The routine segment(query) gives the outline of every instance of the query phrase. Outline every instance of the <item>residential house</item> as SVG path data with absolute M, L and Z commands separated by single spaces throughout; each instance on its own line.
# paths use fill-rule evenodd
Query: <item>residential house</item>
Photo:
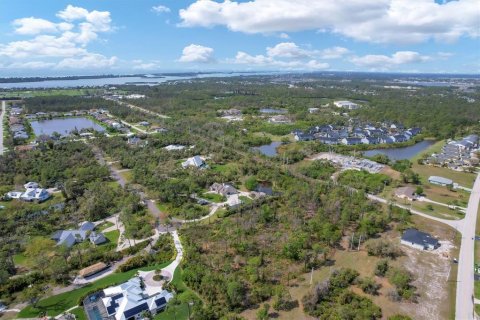
M 184 169 L 190 167 L 195 167 L 199 169 L 203 169 L 208 167 L 208 166 L 201 157 L 197 155 L 197 156 L 192 157 L 187 159 L 187 160 L 182 163 L 182 166 Z
M 423 250 L 434 250 L 440 246 L 439 241 L 431 236 L 430 234 L 419 231 L 415 229 L 408 229 L 404 231 L 404 232 L 401 238 L 401 243 L 408 246 L 418 249 Z
M 443 177 L 437 176 L 430 176 L 428 179 L 429 182 L 433 184 L 444 186 L 453 185 L 453 181 L 449 179 Z
M 270 123 L 279 124 L 286 124 L 291 123 L 291 121 L 288 116 L 282 115 L 275 115 L 277 116 L 273 116 L 268 120 Z
M 416 200 L 415 199 L 415 191 L 412 187 L 408 187 L 408 186 L 406 187 L 401 187 L 396 189 L 395 192 L 395 196 L 402 199 L 406 199 L 410 201 Z
M 335 100 L 334 105 L 339 108 L 344 108 L 350 110 L 354 110 L 359 108 L 361 107 L 357 104 L 350 101 L 336 101 Z
M 220 194 L 224 196 L 230 196 L 228 195 L 238 194 L 238 191 L 232 185 L 224 183 L 215 183 L 209 188 L 209 192 L 210 191 Z
M 103 290 L 103 296 L 102 301 L 107 312 L 108 317 L 117 320 L 131 320 L 142 319 L 142 313 L 148 312 L 154 315 L 162 311 L 166 308 L 168 301 L 173 298 L 173 294 L 165 290 L 152 294 L 148 293 L 145 283 L 141 277 L 135 277 L 126 282 L 114 287 L 110 287 Z
M 54 233 L 51 238 L 57 242 L 57 245 L 64 245 L 68 247 L 71 247 L 77 243 L 83 242 L 88 239 L 92 244 L 98 245 L 107 242 L 107 240 L 103 234 L 93 231 L 96 225 L 91 222 L 86 221 L 80 224 L 79 229 L 73 230 L 60 230 Z
M 341 141 L 342 144 L 347 145 L 357 145 L 362 143 L 362 139 L 360 138 L 356 138 L 353 137 L 349 138 L 343 138 Z

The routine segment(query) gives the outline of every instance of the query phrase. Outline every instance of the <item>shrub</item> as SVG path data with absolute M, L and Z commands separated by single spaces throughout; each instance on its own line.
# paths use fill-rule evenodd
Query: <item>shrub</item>
M 378 261 L 376 265 L 375 270 L 374 272 L 376 276 L 384 277 L 387 272 L 389 267 L 388 261 L 387 259 L 383 259 L 379 261 Z
M 386 257 L 395 258 L 401 255 L 402 251 L 398 247 L 398 246 L 391 242 L 381 239 L 372 239 L 366 242 L 366 248 L 369 255 L 382 257 Z
M 379 294 L 378 293 L 379 288 L 380 290 L 381 285 L 375 282 L 374 279 L 370 278 L 363 278 L 365 279 L 361 279 L 358 284 L 362 291 L 368 294 L 375 295 Z

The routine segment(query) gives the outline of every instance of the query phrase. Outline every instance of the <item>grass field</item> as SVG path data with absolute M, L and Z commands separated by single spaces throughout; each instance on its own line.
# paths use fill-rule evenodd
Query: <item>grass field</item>
M 106 221 L 102 223 L 96 227 L 97 230 L 102 231 L 110 227 L 114 226 L 114 224 L 112 222 Z
M 226 201 L 226 198 L 223 196 L 219 194 L 213 193 L 204 193 L 200 196 L 205 199 L 216 203 L 220 203 Z
M 165 311 L 158 314 L 153 318 L 156 320 L 185 320 L 189 318 L 189 309 L 188 302 L 181 302 L 182 303 L 169 306 L 167 308 Z M 176 286 L 179 291 L 183 291 L 178 298 L 182 301 L 182 295 L 184 296 L 194 292 L 187 287 L 186 287 L 181 278 L 181 269 L 180 267 L 175 270 L 174 276 L 172 280 L 172 284 Z
M 15 266 L 28 266 L 29 260 L 24 254 L 17 254 L 13 256 L 13 259 Z
M 83 308 L 84 307 L 79 307 L 74 309 L 73 310 L 69 312 L 73 314 L 74 314 L 76 318 L 76 320 L 87 320 L 87 317 Z
M 118 230 L 114 230 L 112 231 L 111 231 L 104 233 L 105 237 L 109 240 L 109 243 L 113 243 L 117 245 L 120 234 L 120 231 Z
M 115 273 L 78 289 L 77 289 L 47 298 L 39 301 L 35 307 L 30 305 L 20 311 L 18 315 L 19 318 L 32 318 L 36 317 L 40 314 L 45 314 L 49 316 L 55 316 L 62 313 L 62 312 L 79 304 L 79 299 L 89 292 L 95 290 L 118 284 L 126 281 L 134 276 L 138 270 L 143 270 L 147 271 L 165 267 L 171 262 L 169 262 L 158 265 L 136 269 L 123 273 Z
M 460 219 L 464 218 L 464 214 L 452 209 L 439 205 L 430 203 L 414 201 L 412 204 L 413 209 L 417 210 L 429 215 L 440 218 L 452 220 Z

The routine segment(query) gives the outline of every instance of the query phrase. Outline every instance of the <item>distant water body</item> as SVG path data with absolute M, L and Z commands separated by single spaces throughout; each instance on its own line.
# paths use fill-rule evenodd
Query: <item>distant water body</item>
M 199 74 L 182 76 L 165 76 L 160 78 L 158 77 L 120 77 L 106 78 L 86 79 L 64 80 L 50 80 L 34 82 L 1 83 L 0 84 L 0 88 L 5 89 L 18 89 L 22 88 L 31 89 L 54 88 L 64 88 L 87 87 L 96 87 L 108 85 L 124 85 L 129 84 L 140 85 L 154 85 L 170 81 L 176 81 L 215 77 L 229 77 L 255 75 L 270 75 L 275 73 L 207 73 L 203 74 Z
M 374 156 L 378 154 L 382 154 L 388 156 L 392 160 L 401 160 L 410 159 L 414 157 L 428 148 L 436 142 L 432 140 L 425 140 L 411 146 L 394 148 L 378 149 L 369 150 L 364 152 L 364 155 L 370 157 Z

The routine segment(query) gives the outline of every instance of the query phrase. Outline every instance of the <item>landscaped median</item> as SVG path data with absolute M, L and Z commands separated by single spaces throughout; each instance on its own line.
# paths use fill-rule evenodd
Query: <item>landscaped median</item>
M 34 318 L 44 314 L 48 316 L 56 316 L 71 308 L 80 304 L 80 300 L 87 294 L 96 290 L 100 290 L 104 288 L 122 283 L 128 280 L 134 276 L 138 270 L 149 271 L 163 268 L 171 263 L 171 260 L 170 262 L 132 270 L 122 273 L 115 273 L 92 283 L 80 288 L 47 298 L 39 301 L 36 306 L 30 305 L 20 311 L 16 318 Z

